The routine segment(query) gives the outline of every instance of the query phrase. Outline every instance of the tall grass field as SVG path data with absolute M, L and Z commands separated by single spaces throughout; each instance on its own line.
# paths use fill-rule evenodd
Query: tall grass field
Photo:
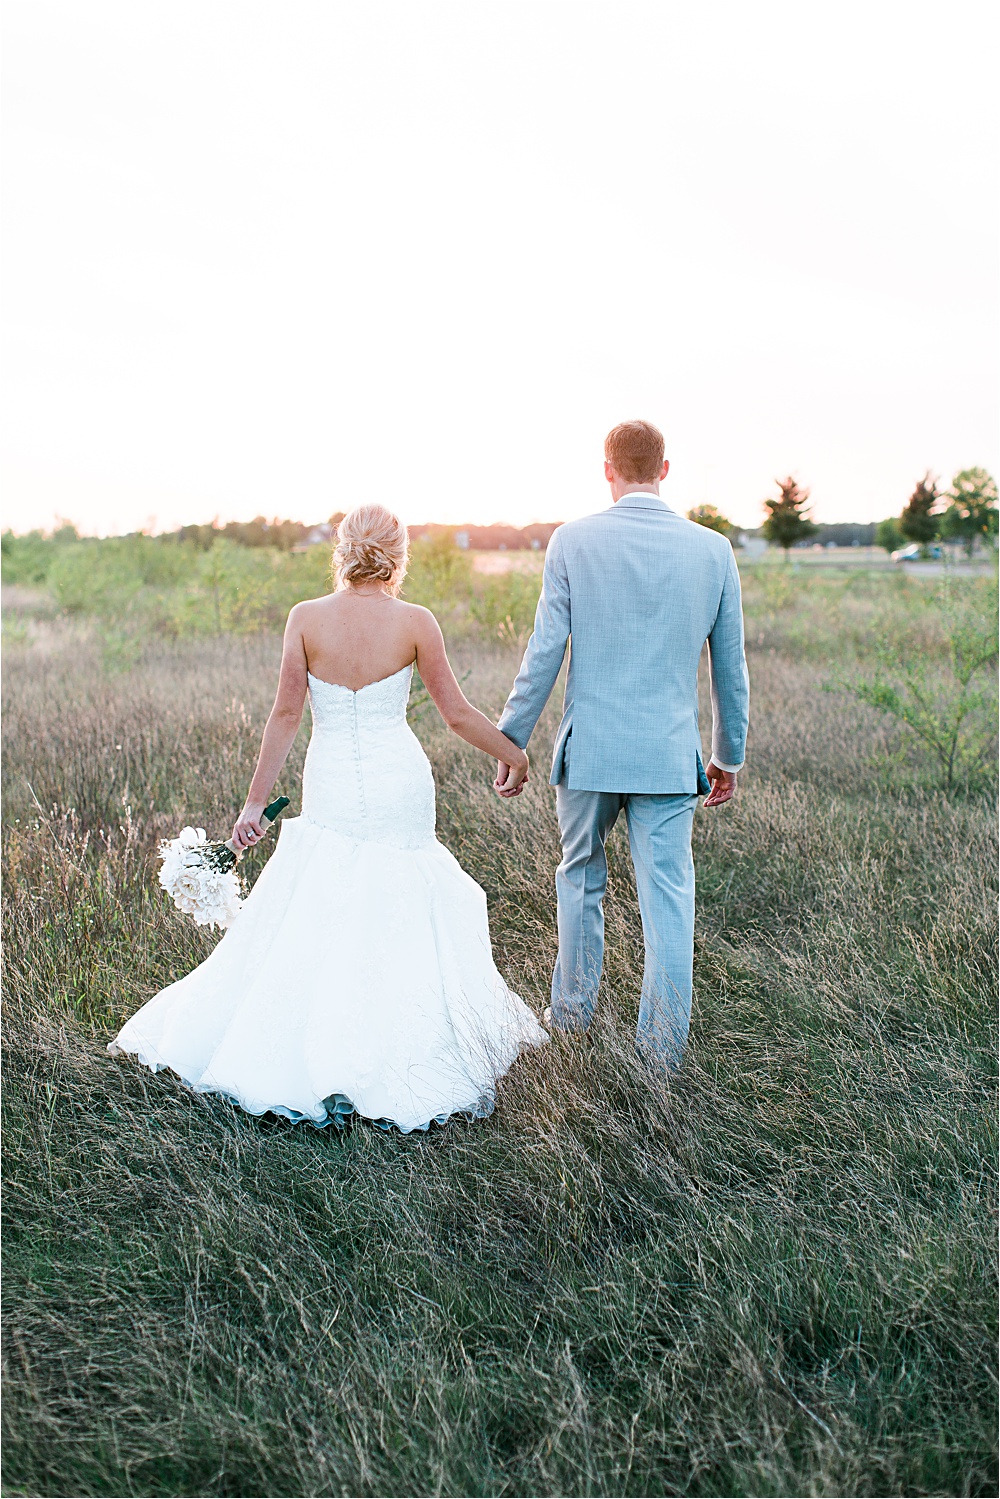
M 491 1118 L 404 1137 L 359 1124 L 342 1133 L 254 1117 L 106 1054 L 106 1042 L 143 1001 L 205 957 L 218 937 L 180 919 L 156 883 L 156 842 L 192 822 L 225 837 L 244 796 L 275 685 L 284 609 L 325 586 L 326 557 L 68 538 L 32 552 L 9 547 L 4 680 L 5 1091 L 5 1493 L 19 1495 L 996 1495 L 996 1094 L 995 580 L 743 565 L 753 712 L 748 763 L 733 805 L 695 815 L 698 904 L 693 1031 L 681 1074 L 648 1073 L 632 1052 L 643 950 L 624 829 L 611 839 L 607 962 L 598 1019 L 588 1036 L 561 1036 L 512 1067 Z M 491 793 L 492 766 L 446 732 L 417 683 L 410 715 L 436 772 L 439 836 L 487 892 L 497 966 L 539 1012 L 554 964 L 557 825 L 546 763 L 560 704 L 552 702 L 532 743 L 533 777 L 523 797 L 505 804 Z M 478 575 L 446 541 L 416 548 L 409 595 L 438 610 L 467 696 L 491 715 L 501 710 L 531 624 L 538 574 Z M 297 806 L 308 715 L 278 787 Z M 326 957 L 332 985 L 350 935 L 331 910 Z

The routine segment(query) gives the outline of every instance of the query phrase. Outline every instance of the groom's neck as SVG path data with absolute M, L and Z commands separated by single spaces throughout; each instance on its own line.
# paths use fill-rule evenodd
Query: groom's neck
M 628 483 L 611 481 L 611 490 L 614 504 L 618 502 L 624 495 L 631 493 L 650 493 L 659 496 L 659 481 L 654 481 L 647 483 Z

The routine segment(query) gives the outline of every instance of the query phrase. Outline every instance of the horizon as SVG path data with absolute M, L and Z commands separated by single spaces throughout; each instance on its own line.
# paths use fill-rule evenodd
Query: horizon
M 311 528 L 330 523 L 328 518 L 305 520 L 293 515 L 267 514 L 263 512 L 223 515 L 218 512 L 202 518 L 161 525 L 156 515 L 147 516 L 144 521 L 127 528 L 112 529 L 87 529 L 70 515 L 53 513 L 43 524 L 20 526 L 12 524 L 4 511 L 0 509 L 0 531 L 19 537 L 39 532 L 48 538 L 64 525 L 73 527 L 81 539 L 109 539 L 139 534 L 156 537 L 175 534 L 184 528 L 210 526 L 221 529 L 230 524 L 248 524 L 261 519 L 268 525 L 291 523 Z M 503 519 L 471 520 L 408 519 L 400 512 L 400 518 L 409 530 L 434 527 L 454 531 L 471 528 L 488 529 L 508 528 L 520 531 L 539 526 L 557 526 L 608 507 L 599 505 L 575 515 L 558 519 L 537 515 L 521 521 Z M 852 516 L 818 519 L 811 504 L 805 512 L 820 527 L 865 527 L 875 525 L 883 519 L 898 518 L 908 498 L 906 494 L 895 511 L 863 519 Z M 761 518 L 751 523 L 740 523 L 721 505 L 714 506 L 730 522 L 736 532 L 752 533 L 760 530 L 766 518 L 762 508 Z M 699 505 L 712 502 L 699 501 L 678 512 L 685 516 Z
M 57 517 L 51 526 L 22 529 L 2 525 L 3 533 L 21 537 L 39 533 L 49 540 L 62 527 L 68 526 L 75 530 L 80 540 L 106 540 L 138 535 L 154 537 L 172 536 L 185 529 L 211 527 L 221 532 L 227 525 L 244 525 L 259 521 L 270 527 L 285 524 L 299 525 L 308 530 L 331 524 L 331 518 L 306 520 L 293 516 L 259 515 L 222 520 L 218 515 L 201 522 L 187 522 L 175 527 L 158 527 L 140 526 L 127 530 L 98 532 L 81 530 L 68 516 Z M 445 522 L 425 519 L 420 521 L 404 521 L 408 531 L 436 529 L 458 533 L 469 530 L 512 530 L 523 533 L 533 528 L 557 528 L 566 523 L 565 519 L 537 518 L 520 524 L 505 520 Z M 844 528 L 873 526 L 878 522 L 850 519 L 816 522 L 820 530 L 836 527 Z M 745 526 L 732 522 L 734 532 L 748 535 L 760 531 L 763 522 L 755 526 Z
M 782 0 L 702 14 L 635 0 L 619 4 L 331 7 L 309 0 L 275 17 L 262 3 L 136 7 L 123 0 L 13 2 L 4 11 L 5 526 L 48 529 L 62 515 L 91 535 L 349 508 L 362 491 L 385 490 L 407 523 L 475 524 L 502 513 L 516 526 L 553 511 L 569 519 L 604 508 L 603 438 L 618 421 L 640 415 L 662 428 L 672 466 L 663 496 L 680 511 L 712 503 L 741 528 L 756 528 L 776 476 L 790 473 L 811 492 L 816 522 L 866 524 L 900 512 L 921 474 L 1000 465 L 996 419 L 998 306 L 991 59 L 998 23 L 975 4 L 885 13 L 851 2 L 831 21 Z M 643 79 L 622 101 L 617 80 L 634 78 L 641 44 Z

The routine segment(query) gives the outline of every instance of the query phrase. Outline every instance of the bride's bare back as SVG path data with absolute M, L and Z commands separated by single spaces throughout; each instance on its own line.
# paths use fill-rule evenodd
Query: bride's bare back
M 416 661 L 419 636 L 427 630 L 418 616 L 428 612 L 389 596 L 382 590 L 369 592 L 347 587 L 331 595 L 299 605 L 295 611 L 308 671 L 315 677 L 356 691 L 396 673 Z

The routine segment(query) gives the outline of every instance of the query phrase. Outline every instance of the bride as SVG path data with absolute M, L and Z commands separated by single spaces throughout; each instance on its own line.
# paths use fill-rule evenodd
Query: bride
M 439 626 L 430 611 L 397 599 L 407 562 L 408 533 L 398 519 L 380 504 L 363 504 L 341 521 L 334 557 L 336 593 L 294 606 L 287 621 L 278 689 L 245 805 L 233 829 L 233 844 L 245 849 L 263 837 L 262 811 L 295 737 L 307 692 L 314 726 L 304 768 L 301 817 L 284 821 L 277 846 L 231 927 L 204 963 L 156 995 L 128 1021 L 108 1050 L 133 1055 L 152 1070 L 171 1068 L 191 1089 L 225 1095 L 255 1115 L 271 1112 L 321 1125 L 355 1114 L 409 1132 L 458 1113 L 481 1118 L 492 1110 L 495 1083 L 523 1049 L 548 1040 L 531 1011 L 505 984 L 493 963 L 484 893 L 436 838 L 434 784 L 428 760 L 405 719 L 413 665 L 448 725 L 460 737 L 510 768 L 500 795 L 515 796 L 528 775 L 528 757 L 467 701 L 452 672 Z

